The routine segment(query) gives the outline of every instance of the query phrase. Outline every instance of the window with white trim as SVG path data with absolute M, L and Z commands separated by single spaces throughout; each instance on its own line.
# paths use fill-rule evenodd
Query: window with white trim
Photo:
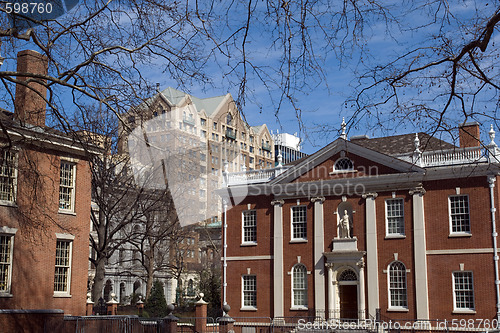
M 470 227 L 469 204 L 468 195 L 455 195 L 449 197 L 450 228 L 450 233 L 465 233 L 470 234 Z
M 400 198 L 394 198 L 392 199 L 388 199 L 385 201 L 386 207 L 386 227 L 387 235 L 405 235 L 404 220 L 404 199 Z
M 242 302 L 243 308 L 256 308 L 257 306 L 257 289 L 256 276 L 254 275 L 243 275 L 242 280 Z
M 70 294 L 71 263 L 72 249 L 72 241 L 68 240 L 57 240 L 56 247 L 55 269 L 54 286 L 54 294 Z
M 0 237 L 0 294 L 10 294 L 11 287 L 12 267 L 13 243 L 13 239 L 14 235 L 10 235 L 2 234 Z
M 307 272 L 306 267 L 302 264 L 298 264 L 293 267 L 292 274 L 292 307 L 299 308 L 307 308 Z
M 61 161 L 60 172 L 60 180 L 59 203 L 59 210 L 74 211 L 75 181 L 75 170 L 76 168 L 74 163 L 66 161 Z
M 247 211 L 243 211 L 243 243 L 255 243 L 257 242 L 257 238 L 256 236 L 257 232 L 256 217 L 257 215 L 255 210 L 245 210 Z
M 458 272 L 454 272 L 453 275 L 454 302 L 454 310 L 469 310 L 473 311 L 475 309 L 474 298 L 473 276 L 472 272 L 468 271 L 462 271 Z
M 11 202 L 15 202 L 15 195 L 17 180 L 16 153 L 12 151 L 4 151 L 0 156 L 1 157 L 0 164 L 0 201 Z
M 307 231 L 306 206 L 296 206 L 292 208 L 292 239 L 300 239 L 302 240 L 307 239 Z
M 395 261 L 389 265 L 389 304 L 390 308 L 402 308 L 406 309 L 408 307 L 407 298 L 406 270 L 405 265 L 399 261 Z

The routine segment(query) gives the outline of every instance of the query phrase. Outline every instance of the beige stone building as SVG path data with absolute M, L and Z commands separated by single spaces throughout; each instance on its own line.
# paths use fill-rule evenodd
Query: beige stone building
M 214 244 L 220 246 L 221 206 L 221 198 L 213 192 L 223 186 L 223 172 L 225 168 L 233 174 L 244 174 L 248 171 L 274 167 L 274 143 L 266 124 L 250 127 L 241 117 L 235 102 L 230 94 L 214 97 L 201 99 L 172 88 L 167 88 L 122 116 L 121 130 L 119 138 L 119 153 L 130 155 L 132 163 L 141 165 L 135 172 L 141 173 L 145 170 L 153 174 L 152 178 L 136 178 L 136 182 L 145 186 L 163 185 L 167 181 L 175 203 L 175 208 L 182 226 L 197 223 L 195 235 L 204 234 L 204 239 L 199 242 L 197 237 L 188 237 L 178 245 L 183 255 L 185 270 L 177 281 L 169 272 L 159 272 L 154 276 L 164 284 L 166 298 L 169 303 L 178 301 L 180 286 L 185 299 L 192 298 L 196 289 L 196 272 L 203 263 L 214 258 Z M 133 293 L 145 294 L 145 283 L 140 277 L 140 272 L 134 271 L 132 276 L 123 273 L 134 270 L 132 266 L 119 262 L 133 262 L 130 249 L 124 246 L 109 261 L 110 265 L 106 266 L 106 286 L 119 296 L 120 301 Z M 213 234 L 206 240 L 207 232 L 213 232 L 215 226 L 219 234 L 216 238 Z M 190 220 L 183 224 L 183 220 Z
M 227 171 L 231 173 L 249 170 L 274 168 L 274 142 L 266 124 L 250 127 L 242 118 L 234 100 L 230 94 L 201 99 L 169 87 L 130 111 L 124 115 L 120 142 L 121 152 L 144 154 L 145 146 L 138 147 L 137 142 L 147 136 L 147 150 L 153 151 L 150 155 L 158 156 L 167 150 L 172 154 L 181 155 L 176 161 L 164 158 L 170 184 L 172 176 L 183 186 L 183 195 L 191 204 L 187 207 L 176 207 L 181 215 L 184 208 L 192 211 L 195 203 L 199 203 L 200 216 L 191 221 L 195 222 L 210 219 L 220 216 L 220 198 L 212 192 L 222 186 L 224 165 L 227 161 Z M 135 134 L 138 128 L 143 128 L 139 135 Z

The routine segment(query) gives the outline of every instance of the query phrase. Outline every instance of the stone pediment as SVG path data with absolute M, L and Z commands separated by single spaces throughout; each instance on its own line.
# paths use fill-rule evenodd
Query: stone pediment
M 382 175 L 404 173 L 424 173 L 424 169 L 413 164 L 402 160 L 396 157 L 390 156 L 343 139 L 338 139 L 316 153 L 304 159 L 295 165 L 293 165 L 280 175 L 271 181 L 270 184 L 280 184 L 296 182 L 306 182 L 322 180 L 342 179 L 344 178 L 373 177 Z

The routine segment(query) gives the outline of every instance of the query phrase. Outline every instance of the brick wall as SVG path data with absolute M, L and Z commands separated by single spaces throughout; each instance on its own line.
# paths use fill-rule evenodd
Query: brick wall
M 0 297 L 0 307 L 6 309 L 63 309 L 66 314 L 77 315 L 85 314 L 86 291 L 88 271 L 88 248 L 90 193 L 90 172 L 87 160 L 80 159 L 76 166 L 75 210 L 73 214 L 64 214 L 59 212 L 59 181 L 60 159 L 54 152 L 22 148 L 19 152 L 17 206 L 0 206 L 0 225 L 19 229 L 14 236 L 12 270 L 11 297 Z M 72 250 L 70 297 L 54 298 L 54 281 L 57 233 L 73 235 Z
M 486 176 L 424 182 L 424 204 L 427 251 L 427 268 L 430 318 L 440 319 L 471 318 L 492 319 L 496 313 L 495 279 L 493 262 L 489 187 Z M 404 198 L 405 234 L 403 238 L 386 238 L 386 223 L 385 200 L 393 198 L 393 191 L 379 192 L 375 200 L 377 227 L 379 294 L 379 305 L 383 316 L 394 319 L 416 318 L 416 303 L 415 276 L 417 268 L 414 261 L 415 253 L 414 243 L 413 216 L 413 200 L 408 189 L 394 191 L 395 198 Z M 272 280 L 273 260 L 250 260 L 246 261 L 229 261 L 228 266 L 228 303 L 232 306 L 231 315 L 235 317 L 246 316 L 273 316 L 273 284 Z M 269 255 L 273 254 L 273 207 L 270 203 L 271 198 L 261 196 L 247 199 L 228 212 L 228 256 L 246 256 Z M 308 198 L 300 198 L 300 205 L 307 205 L 307 243 L 290 243 L 291 207 L 297 205 L 297 199 L 286 199 L 283 208 L 284 262 L 284 286 L 285 316 L 306 316 L 310 311 L 291 311 L 291 269 L 298 261 L 298 255 L 308 271 L 313 271 L 313 222 L 314 206 Z M 473 271 L 476 314 L 464 314 L 453 312 L 453 286 L 452 273 L 461 269 L 462 263 L 465 271 Z M 389 299 L 388 267 L 396 258 L 406 266 L 408 311 L 388 311 Z M 458 193 L 468 195 L 469 200 L 471 236 L 450 237 L 450 216 L 447 197 Z M 241 304 L 241 276 L 247 273 L 247 267 L 258 277 L 257 311 L 252 313 L 238 311 Z M 347 201 L 355 212 L 353 216 L 353 231 L 358 240 L 358 250 L 366 251 L 366 201 L 360 197 L 347 197 Z M 327 197 L 323 205 L 324 213 L 324 237 L 325 251 L 331 251 L 332 240 L 337 234 L 337 217 L 334 213 L 341 202 L 341 197 Z M 241 247 L 241 213 L 249 207 L 257 210 L 257 230 L 258 246 Z M 314 309 L 314 278 L 312 273 L 308 278 L 308 298 L 309 310 Z M 437 254 L 434 250 L 467 250 L 487 253 L 463 254 Z M 499 227 L 499 206 L 500 188 L 496 183 L 497 231 Z

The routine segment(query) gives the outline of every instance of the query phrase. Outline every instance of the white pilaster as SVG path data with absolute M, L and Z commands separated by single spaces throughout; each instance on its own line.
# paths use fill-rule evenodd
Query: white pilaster
M 333 265 L 332 263 L 328 263 L 326 264 L 328 275 L 328 304 L 328 319 L 331 319 L 335 317 L 334 314 L 335 307 L 334 306 L 334 294 L 333 273 Z
M 368 309 L 369 315 L 375 317 L 377 308 L 379 308 L 379 291 L 378 266 L 377 230 L 376 223 L 376 211 L 375 200 L 378 195 L 377 193 L 367 193 L 362 196 L 366 201 L 365 205 L 366 209 L 366 237 L 367 279 L 368 301 Z
M 429 319 L 428 285 L 427 276 L 426 244 L 424 208 L 423 195 L 425 194 L 425 190 L 421 187 L 410 191 L 410 195 L 412 195 L 413 207 L 413 218 L 414 240 L 415 282 L 416 308 L 417 319 Z
M 323 203 L 326 199 L 323 197 L 310 198 L 314 205 L 314 289 L 315 291 L 314 306 L 317 313 L 326 309 L 325 298 L 325 289 L 324 258 L 323 253 L 325 249 L 324 246 L 324 218 Z
M 365 287 L 365 275 L 364 271 L 365 267 L 365 264 L 363 259 L 356 263 L 359 269 L 359 303 L 358 307 L 360 312 L 360 316 L 359 319 L 364 320 L 366 316 L 365 290 L 364 285 Z
M 273 275 L 274 297 L 273 301 L 274 305 L 274 317 L 284 317 L 284 279 L 283 256 L 283 208 L 284 200 L 274 200 L 270 203 L 274 206 L 274 220 L 273 229 L 274 233 L 273 252 Z

